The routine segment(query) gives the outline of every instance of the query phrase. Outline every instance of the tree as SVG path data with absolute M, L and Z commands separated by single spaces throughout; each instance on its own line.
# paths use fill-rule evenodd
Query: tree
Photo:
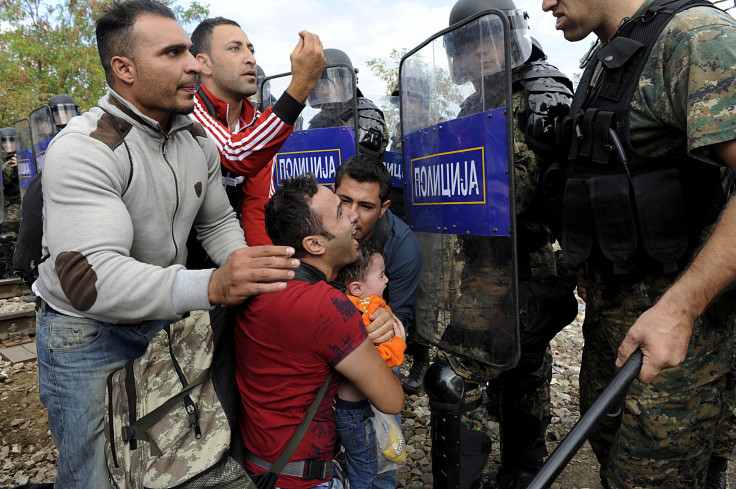
M 0 71 L 5 89 L 0 94 L 0 127 L 11 126 L 14 121 L 24 118 L 35 108 L 46 103 L 51 96 L 63 93 L 71 95 L 83 111 L 93 107 L 107 89 L 103 70 L 100 64 L 95 41 L 95 21 L 101 14 L 104 7 L 111 0 L 62 0 L 58 3 L 53 3 L 49 0 L 0 0 Z M 189 8 L 173 7 L 182 23 L 194 22 L 208 16 L 208 8 L 194 1 Z
M 443 38 L 438 38 L 411 56 L 408 61 L 409 65 L 402 77 L 423 80 L 426 84 L 426 93 L 420 94 L 429 98 L 428 102 L 431 107 L 429 113 L 420 116 L 421 121 L 429 125 L 443 120 L 454 119 L 457 115 L 460 104 L 465 98 L 458 86 L 453 83 L 448 67 L 442 62 L 436 63 L 432 55 Z M 383 110 L 387 125 L 394 135 L 398 134 L 399 120 L 399 107 L 395 100 L 391 100 L 391 95 L 399 86 L 399 70 L 402 58 L 408 53 L 407 49 L 393 49 L 388 60 L 382 59 L 374 59 L 367 62 L 369 67 L 377 77 L 386 83 L 385 95 L 381 102 L 381 109 Z M 412 90 L 411 86 L 406 89 Z
M 373 73 L 386 84 L 384 95 L 380 101 L 379 105 L 384 114 L 386 121 L 386 125 L 389 129 L 393 137 L 398 134 L 399 110 L 397 102 L 391 99 L 391 94 L 398 86 L 399 65 L 402 57 L 409 51 L 405 48 L 400 49 L 402 50 L 393 49 L 390 54 L 388 60 L 376 58 L 368 61 L 367 64 Z

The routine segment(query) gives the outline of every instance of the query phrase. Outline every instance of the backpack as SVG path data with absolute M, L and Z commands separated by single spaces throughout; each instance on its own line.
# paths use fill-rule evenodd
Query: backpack
M 238 460 L 244 460 L 242 442 L 235 424 L 235 417 L 238 393 L 234 379 L 234 366 L 213 360 L 216 348 L 234 343 L 220 340 L 228 337 L 228 322 L 222 309 L 218 307 L 211 312 L 197 311 L 163 329 L 151 341 L 144 355 L 131 361 L 108 377 L 104 428 L 106 459 L 114 487 L 127 489 L 172 487 L 192 489 L 214 488 L 237 489 L 256 489 L 255 485 Z M 221 358 L 234 359 L 226 349 Z

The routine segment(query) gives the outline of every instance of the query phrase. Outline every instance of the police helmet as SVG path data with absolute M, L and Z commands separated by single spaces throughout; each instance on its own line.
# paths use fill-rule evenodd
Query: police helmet
M 500 39 L 502 31 L 502 22 L 492 16 L 486 16 L 456 29 L 446 35 L 443 41 L 449 58 L 454 82 L 458 84 L 463 84 L 481 75 L 489 75 L 488 68 L 475 68 L 475 72 L 466 65 L 467 61 L 460 59 L 463 55 L 475 55 L 480 43 L 499 43 L 493 48 L 497 51 L 499 59 L 503 58 L 503 45 L 495 39 Z M 458 0 L 451 10 L 449 21 L 451 27 L 480 12 L 491 9 L 496 9 L 502 11 L 509 21 L 510 29 L 511 67 L 515 68 L 525 63 L 529 58 L 532 51 L 532 43 L 527 18 L 527 13 L 516 8 L 513 0 Z M 502 65 L 498 65 L 497 72 L 501 69 Z
M 7 154 L 16 153 L 16 130 L 12 127 L 6 127 L 1 129 L 0 130 L 0 143 L 2 151 Z
M 73 98 L 65 94 L 59 94 L 51 97 L 48 102 L 48 105 L 51 109 L 54 121 L 54 123 L 58 129 L 64 128 L 71 119 L 79 114 L 79 107 L 76 103 Z
M 531 61 L 546 61 L 547 57 L 546 53 L 545 53 L 541 44 L 535 37 L 531 37 L 532 47 L 530 58 Z
M 354 69 L 351 61 L 347 54 L 338 49 L 331 48 L 327 48 L 323 50 L 326 61 L 324 69 L 321 76 L 309 96 L 308 101 L 310 106 L 315 107 L 331 107 L 351 100 L 354 96 L 355 89 L 353 86 L 353 74 L 358 72 Z

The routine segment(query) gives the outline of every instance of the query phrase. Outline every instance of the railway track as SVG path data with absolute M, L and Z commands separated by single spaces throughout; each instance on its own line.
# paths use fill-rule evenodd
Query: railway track
M 9 333 L 13 332 L 27 336 L 31 336 L 35 335 L 35 309 L 29 309 L 2 313 L 0 313 L 0 343 L 10 340 Z M 19 278 L 11 278 L 7 279 L 0 279 L 0 299 L 7 299 L 31 294 L 31 291 L 22 282 Z

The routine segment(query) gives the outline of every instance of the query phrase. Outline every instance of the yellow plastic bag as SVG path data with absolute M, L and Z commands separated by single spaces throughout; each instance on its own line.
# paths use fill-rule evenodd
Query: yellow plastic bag
M 379 473 L 387 470 L 391 470 L 406 463 L 406 452 L 405 441 L 401 429 L 394 416 L 383 413 L 373 406 L 374 415 L 373 423 L 376 434 L 378 451 L 382 458 L 391 463 L 386 465 L 379 458 Z

